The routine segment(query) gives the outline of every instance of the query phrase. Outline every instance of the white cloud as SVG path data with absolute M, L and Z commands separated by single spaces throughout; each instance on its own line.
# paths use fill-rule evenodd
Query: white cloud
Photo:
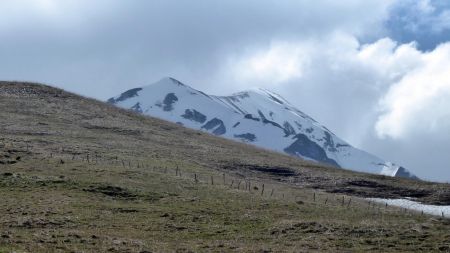
M 336 33 L 330 36 L 316 40 L 307 40 L 295 42 L 273 42 L 268 47 L 257 50 L 240 58 L 236 58 L 224 67 L 230 71 L 224 75 L 233 76 L 239 87 L 251 84 L 277 90 L 286 94 L 289 100 L 316 116 L 327 125 L 331 125 L 345 138 L 357 144 L 366 132 L 375 131 L 381 137 L 403 138 L 411 134 L 424 134 L 448 129 L 450 122 L 450 43 L 444 44 L 429 52 L 420 52 L 413 43 L 399 45 L 387 37 L 370 44 L 362 45 L 350 34 Z M 360 130 L 355 132 L 355 124 Z M 319 106 L 317 101 L 322 101 Z
M 240 57 L 236 60 L 230 60 L 230 67 L 232 67 L 234 72 L 235 78 L 243 83 L 255 83 L 278 84 L 289 80 L 293 78 L 300 78 L 309 61 L 305 44 L 300 45 L 295 43 L 277 42 L 273 42 L 267 50 L 258 50 L 252 54 L 246 57 Z
M 450 131 L 450 43 L 445 43 L 434 50 L 430 52 L 424 53 L 415 52 L 414 54 L 420 62 L 419 66 L 411 69 L 397 82 L 392 84 L 386 95 L 382 99 L 380 103 L 384 112 L 379 118 L 376 124 L 376 129 L 379 136 L 384 137 L 388 136 L 394 138 L 406 138 L 413 134 L 419 134 L 440 133 Z

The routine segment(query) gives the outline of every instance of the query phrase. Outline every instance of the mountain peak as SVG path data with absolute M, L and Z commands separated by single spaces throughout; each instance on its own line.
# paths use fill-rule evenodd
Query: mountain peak
M 161 79 L 160 82 L 171 83 L 175 84 L 179 86 L 187 86 L 180 81 L 172 77 L 165 77 Z
M 187 127 L 201 130 L 230 139 L 244 142 L 306 159 L 312 159 L 316 161 L 353 170 L 395 176 L 414 177 L 403 168 L 398 174 L 399 168 L 373 155 L 353 147 L 338 137 L 329 130 L 291 104 L 278 94 L 263 88 L 253 88 L 227 96 L 213 96 L 194 89 L 171 77 L 166 77 L 149 86 L 129 90 L 108 101 L 114 104 L 141 113 L 174 122 Z
M 186 85 L 180 81 L 172 77 L 164 77 L 158 81 L 149 85 L 147 85 L 144 87 L 143 88 L 149 87 L 162 85 L 163 86 L 172 86 L 174 85 L 180 87 L 190 87 Z

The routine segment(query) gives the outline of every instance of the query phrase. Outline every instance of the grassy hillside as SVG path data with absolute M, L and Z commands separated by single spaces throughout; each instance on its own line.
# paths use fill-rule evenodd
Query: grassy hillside
M 50 87 L 36 84 L 2 82 L 0 86 L 0 226 L 0 252 L 156 252 L 249 251 L 253 252 L 370 251 L 403 251 L 450 252 L 450 221 L 366 202 L 359 197 L 414 197 L 425 203 L 450 204 L 450 188 L 448 184 L 431 183 L 350 172 L 303 161 L 284 155 L 229 141 L 163 121 L 142 116 Z

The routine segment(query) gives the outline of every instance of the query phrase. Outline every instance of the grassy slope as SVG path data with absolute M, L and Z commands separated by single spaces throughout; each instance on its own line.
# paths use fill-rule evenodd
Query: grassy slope
M 339 170 L 302 161 L 286 156 L 218 138 L 156 119 L 143 117 L 108 105 L 45 86 L 15 83 L 0 83 L 0 210 L 0 251 L 36 252 L 63 251 L 88 252 L 109 251 L 113 252 L 168 251 L 343 251 L 450 251 L 450 224 L 448 220 L 411 213 L 389 207 L 370 205 L 355 196 L 392 196 L 406 195 L 417 197 L 423 202 L 444 204 L 450 201 L 449 185 L 411 181 Z M 284 170 L 287 174 L 276 173 L 274 166 Z

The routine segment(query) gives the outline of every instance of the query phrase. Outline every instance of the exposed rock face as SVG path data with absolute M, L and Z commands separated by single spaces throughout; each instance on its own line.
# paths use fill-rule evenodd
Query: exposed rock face
M 336 150 L 335 145 L 331 135 L 330 136 L 329 132 L 325 131 L 324 132 L 325 138 L 324 136 L 325 141 L 324 144 L 324 148 L 328 149 L 329 151 L 333 152 L 337 151 L 337 148 Z
M 133 97 L 138 96 L 138 92 L 142 90 L 142 88 L 135 88 L 124 92 L 117 98 L 111 98 L 106 102 L 113 104 L 115 104 L 119 102 L 124 101 L 128 99 Z
M 245 141 L 254 142 L 256 140 L 256 136 L 254 134 L 250 133 L 246 133 L 244 134 L 235 134 L 234 136 L 237 138 L 239 138 Z
M 209 121 L 204 125 L 203 124 L 202 128 L 208 130 L 213 130 L 213 132 L 212 133 L 216 135 L 222 135 L 226 133 L 226 128 L 222 120 L 221 120 L 217 118 L 213 118 L 213 119 Z
M 194 109 L 186 109 L 184 114 L 182 116 L 183 118 L 188 119 L 192 121 L 197 121 L 195 122 L 203 123 L 206 121 L 207 117 L 203 114 L 199 112 Z
M 173 93 L 168 93 L 170 94 L 167 94 L 163 101 L 163 110 L 166 111 L 172 111 L 173 109 L 173 104 L 178 100 L 177 96 Z
M 252 117 L 254 116 L 251 114 L 246 114 L 244 117 L 244 118 L 249 119 L 256 121 L 260 121 L 260 119 L 256 117 Z
M 300 155 L 304 157 L 310 158 L 321 162 L 333 165 L 337 167 L 341 167 L 332 159 L 328 158 L 326 152 L 317 144 L 309 139 L 305 134 L 299 134 L 295 136 L 296 141 L 292 143 L 289 147 L 285 148 L 284 151 L 290 154 L 295 155 Z
M 289 122 L 284 122 L 283 126 L 284 128 L 285 137 L 293 135 L 297 134 L 295 130 Z
M 140 104 L 139 102 L 137 103 L 132 107 L 130 108 L 136 112 L 141 113 L 143 113 L 141 106 L 140 108 Z
M 417 177 L 404 168 L 402 167 L 400 167 L 397 171 L 395 175 L 397 177 L 407 178 L 418 179 Z

